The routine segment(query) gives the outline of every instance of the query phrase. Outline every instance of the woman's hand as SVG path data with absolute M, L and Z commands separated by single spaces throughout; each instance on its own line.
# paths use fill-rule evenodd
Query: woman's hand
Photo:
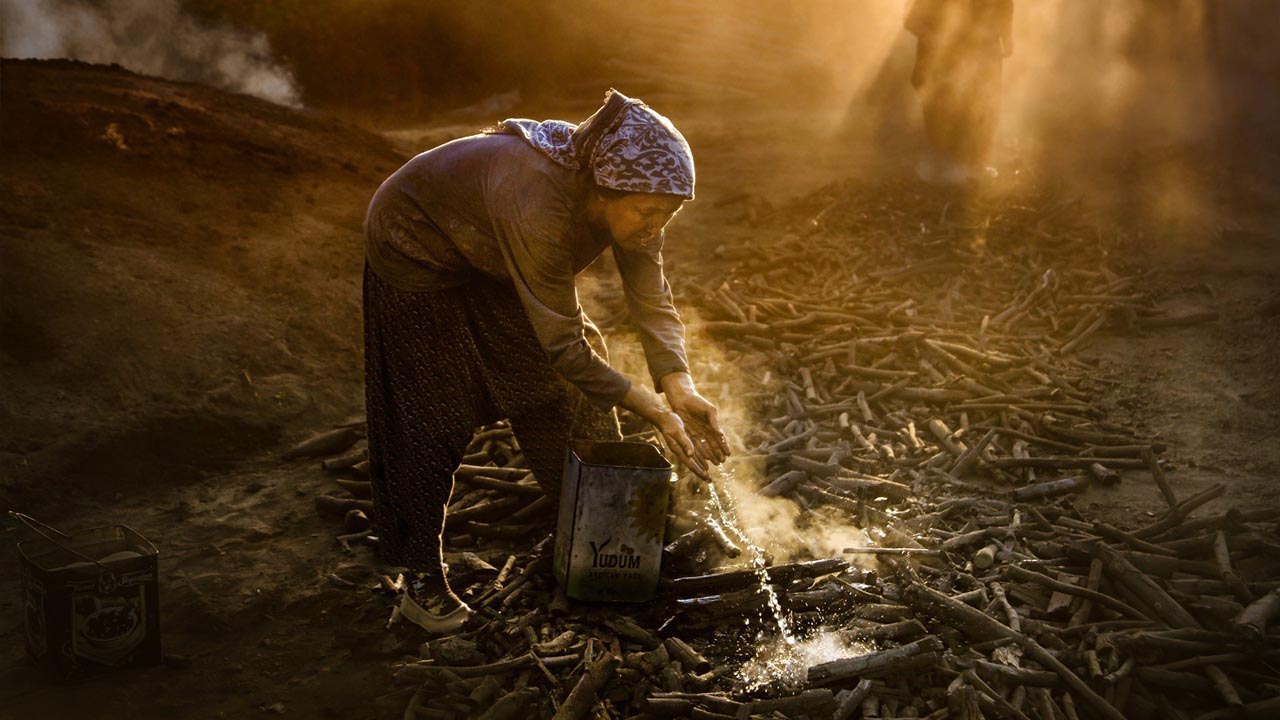
M 666 375 L 660 380 L 670 408 L 682 419 L 686 432 L 695 444 L 697 457 L 705 464 L 721 464 L 731 455 L 727 439 L 719 425 L 716 407 L 695 390 L 691 376 L 687 373 L 680 372 Z
M 666 446 L 680 463 L 691 469 L 696 475 L 705 480 L 710 481 L 707 464 L 695 443 L 686 431 L 686 426 L 680 415 L 666 408 L 652 391 L 634 383 L 620 405 L 626 409 L 635 413 L 653 425 L 660 433 Z
M 698 477 L 709 482 L 710 478 L 707 465 L 698 452 L 696 445 L 687 433 L 684 422 L 675 412 L 664 409 L 653 423 L 663 438 L 664 443 L 676 456 L 680 463 L 691 469 Z

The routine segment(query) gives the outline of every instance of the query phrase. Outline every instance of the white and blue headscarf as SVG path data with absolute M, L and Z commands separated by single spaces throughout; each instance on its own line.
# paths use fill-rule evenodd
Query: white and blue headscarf
M 692 153 L 687 141 L 669 120 L 638 100 L 632 99 L 615 90 L 609 90 L 602 107 L 580 125 L 557 120 L 537 121 L 525 119 L 508 119 L 499 124 L 497 131 L 519 136 L 560 165 L 571 170 L 590 168 L 596 185 L 620 191 L 670 194 L 689 199 L 694 197 L 695 175 Z

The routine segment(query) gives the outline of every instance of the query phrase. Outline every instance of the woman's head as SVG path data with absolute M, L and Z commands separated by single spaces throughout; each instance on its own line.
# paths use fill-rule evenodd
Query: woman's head
M 629 98 L 615 90 L 609 90 L 602 107 L 579 125 L 558 120 L 536 121 L 525 119 L 506 119 L 491 132 L 517 135 L 561 166 L 573 170 L 589 172 L 596 187 L 635 193 L 669 194 L 688 200 L 694 197 L 695 175 L 692 152 L 686 140 L 670 121 L 638 100 Z
M 588 196 L 587 219 L 598 230 L 607 230 L 614 242 L 627 249 L 656 248 L 661 230 L 680 208 L 683 202 L 694 198 L 695 174 L 692 152 L 686 140 L 670 121 L 641 102 L 610 89 L 602 107 L 579 125 L 556 120 L 538 122 L 525 119 L 507 119 L 494 131 L 517 135 L 562 167 L 590 174 L 593 190 Z
M 629 192 L 597 186 L 588 198 L 587 210 L 589 223 L 598 230 L 607 232 L 614 243 L 628 250 L 657 250 L 663 228 L 681 208 L 685 200 L 682 196 L 664 193 Z
M 595 184 L 603 188 L 638 193 L 671 194 L 687 200 L 694 198 L 695 172 L 692 152 L 686 140 L 670 121 L 639 101 L 629 99 L 612 90 L 603 108 L 576 129 L 575 135 L 585 136 L 581 148 L 586 151 Z M 597 127 L 597 122 L 606 122 L 602 127 Z

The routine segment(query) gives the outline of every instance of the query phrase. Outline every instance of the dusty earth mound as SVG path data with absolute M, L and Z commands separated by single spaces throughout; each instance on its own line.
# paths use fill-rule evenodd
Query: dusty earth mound
M 0 334 L 0 495 L 39 485 L 46 500 L 92 479 L 91 487 L 171 481 L 267 447 L 290 430 L 358 409 L 361 402 L 359 278 L 361 221 L 367 198 L 399 161 L 382 138 L 333 120 L 204 87 L 142 77 L 120 69 L 71 62 L 4 60 L 0 123 Z

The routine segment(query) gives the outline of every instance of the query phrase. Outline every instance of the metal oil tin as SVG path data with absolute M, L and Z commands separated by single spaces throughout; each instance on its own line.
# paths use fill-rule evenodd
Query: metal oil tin
M 659 577 L 667 511 L 673 479 L 672 466 L 654 446 L 647 443 L 576 441 L 567 450 L 556 538 L 554 568 L 556 577 L 570 599 L 643 602 L 655 598 Z

